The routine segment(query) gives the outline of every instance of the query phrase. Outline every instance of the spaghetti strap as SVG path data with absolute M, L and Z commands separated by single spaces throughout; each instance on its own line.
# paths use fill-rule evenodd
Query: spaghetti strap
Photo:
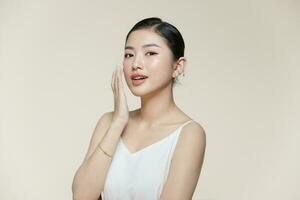
M 182 132 L 183 127 L 193 121 L 195 120 L 192 119 L 190 120 L 189 120 L 182 124 L 178 130 L 177 134 L 176 135 L 174 141 L 173 139 L 173 144 L 171 149 L 170 151 L 170 155 L 168 159 L 168 166 L 169 166 L 173 157 L 174 152 L 178 142 L 180 136 Z M 165 179 L 166 181 L 166 176 Z
M 189 120 L 185 122 L 176 129 L 179 130 L 179 135 L 181 132 L 181 131 L 185 125 L 189 124 L 191 122 L 195 120 L 192 120 L 194 119 Z
M 158 200 L 163 188 L 163 186 L 167 179 L 178 137 L 183 127 L 194 120 L 188 120 L 185 122 L 176 124 L 177 128 L 171 132 L 167 136 L 160 140 L 134 152 L 130 152 L 129 150 L 123 142 L 121 137 L 121 146 L 118 146 L 112 160 L 102 193 L 103 199 L 107 200 L 110 199 L 116 199 L 129 200 L 133 199 L 154 200 Z M 150 169 L 152 173 L 148 173 Z M 150 181 L 143 181 L 148 180 Z
M 187 121 L 181 125 L 183 127 L 187 124 L 195 120 L 192 119 Z

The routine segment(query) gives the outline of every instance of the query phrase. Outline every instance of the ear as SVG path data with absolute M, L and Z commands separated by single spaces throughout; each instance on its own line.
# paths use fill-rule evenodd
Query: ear
M 183 73 L 185 68 L 186 64 L 187 61 L 185 57 L 180 57 L 175 63 L 173 66 L 173 77 L 177 77 L 176 76 Z

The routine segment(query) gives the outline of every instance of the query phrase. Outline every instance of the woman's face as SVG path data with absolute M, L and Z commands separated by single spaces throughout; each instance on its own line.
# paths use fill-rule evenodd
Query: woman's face
M 174 62 L 172 53 L 163 38 L 156 33 L 148 29 L 134 31 L 130 34 L 126 43 L 125 47 L 123 63 L 123 69 L 126 81 L 129 88 L 135 96 L 143 96 L 157 90 L 165 87 L 172 84 L 172 80 L 173 66 Z M 147 78 L 142 80 L 133 80 L 131 76 L 136 73 L 141 74 L 147 76 Z

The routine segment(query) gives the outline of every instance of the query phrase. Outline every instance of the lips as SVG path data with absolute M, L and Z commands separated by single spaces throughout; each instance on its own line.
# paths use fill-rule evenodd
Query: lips
M 144 79 L 136 79 L 138 80 L 132 79 L 132 82 L 133 86 L 138 86 L 142 84 L 146 81 L 147 78 L 142 78 Z
M 148 78 L 149 77 L 143 74 L 137 73 L 136 73 L 134 74 L 133 74 L 130 76 L 132 80 L 136 80 L 137 79 L 138 81 L 139 78 L 142 79 Z
M 147 76 L 143 74 L 137 73 L 135 73 L 130 76 L 131 77 L 133 86 L 138 86 L 144 83 L 148 77 L 149 76 Z

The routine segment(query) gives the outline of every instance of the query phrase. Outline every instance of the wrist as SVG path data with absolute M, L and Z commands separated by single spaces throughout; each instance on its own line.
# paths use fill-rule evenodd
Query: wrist
M 126 125 L 128 121 L 127 119 L 117 118 L 112 120 L 112 124 L 114 124 L 116 126 L 126 126 Z
M 123 128 L 127 125 L 127 121 L 123 120 L 113 120 L 111 124 L 112 127 L 119 128 Z

